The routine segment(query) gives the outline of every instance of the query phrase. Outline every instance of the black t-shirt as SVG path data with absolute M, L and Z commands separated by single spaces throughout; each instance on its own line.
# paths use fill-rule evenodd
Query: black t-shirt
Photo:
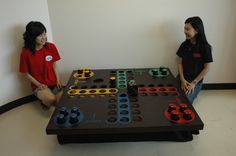
M 179 48 L 176 54 L 180 57 L 182 58 L 183 72 L 184 76 L 187 81 L 192 82 L 199 74 L 203 69 L 205 63 L 213 62 L 211 48 L 209 44 L 201 45 L 201 46 L 198 44 L 193 44 L 187 40 L 188 41 L 183 42 Z M 202 81 L 203 80 L 199 81 L 202 82 Z

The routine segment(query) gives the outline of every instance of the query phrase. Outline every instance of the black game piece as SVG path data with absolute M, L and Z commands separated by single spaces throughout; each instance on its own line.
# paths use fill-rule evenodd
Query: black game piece
M 134 80 L 130 80 L 128 83 L 128 94 L 131 96 L 137 96 L 138 92 L 138 86 L 137 86 L 135 81 Z

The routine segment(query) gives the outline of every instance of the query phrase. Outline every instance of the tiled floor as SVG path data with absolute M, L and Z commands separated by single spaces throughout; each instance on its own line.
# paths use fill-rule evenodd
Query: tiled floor
M 236 156 L 236 150 L 236 90 L 219 90 L 215 91 L 202 91 L 195 102 L 194 106 L 203 121 L 205 125 L 204 130 L 200 132 L 200 135 L 194 136 L 194 140 L 190 142 L 186 142 L 182 143 L 178 142 L 137 142 L 115 143 L 71 144 L 59 145 L 55 136 L 47 135 L 45 131 L 48 121 L 53 110 L 47 111 L 42 110 L 37 102 L 21 106 L 6 113 L 0 116 L 0 155 L 3 156 L 73 156 L 88 156 L 92 155 L 101 156 L 107 155 L 118 156 L 195 156 Z

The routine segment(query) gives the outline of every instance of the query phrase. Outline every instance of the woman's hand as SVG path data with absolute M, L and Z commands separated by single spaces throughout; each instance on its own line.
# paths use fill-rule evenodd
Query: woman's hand
M 189 94 L 193 92 L 194 92 L 194 91 L 196 84 L 197 83 L 191 82 L 188 87 L 186 93 Z
M 60 89 L 61 89 L 62 86 L 60 81 L 57 81 L 57 88 Z
M 38 87 L 40 90 L 48 88 L 47 85 L 43 84 L 40 84 Z
M 183 79 L 181 79 L 181 87 L 185 92 L 186 93 L 187 93 L 189 88 L 190 84 L 187 80 Z

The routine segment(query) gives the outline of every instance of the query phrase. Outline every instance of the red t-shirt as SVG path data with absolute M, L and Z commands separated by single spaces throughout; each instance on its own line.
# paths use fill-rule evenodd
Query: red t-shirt
M 36 80 L 43 84 L 45 84 L 48 86 L 53 86 L 57 84 L 57 80 L 53 65 L 55 61 L 60 60 L 60 56 L 56 47 L 53 43 L 46 43 L 46 46 L 39 50 L 33 55 L 29 49 L 28 48 L 24 48 L 21 53 L 20 62 L 19 71 L 23 73 L 28 73 L 33 76 Z M 31 82 L 31 86 L 34 91 L 37 87 L 32 83 Z

